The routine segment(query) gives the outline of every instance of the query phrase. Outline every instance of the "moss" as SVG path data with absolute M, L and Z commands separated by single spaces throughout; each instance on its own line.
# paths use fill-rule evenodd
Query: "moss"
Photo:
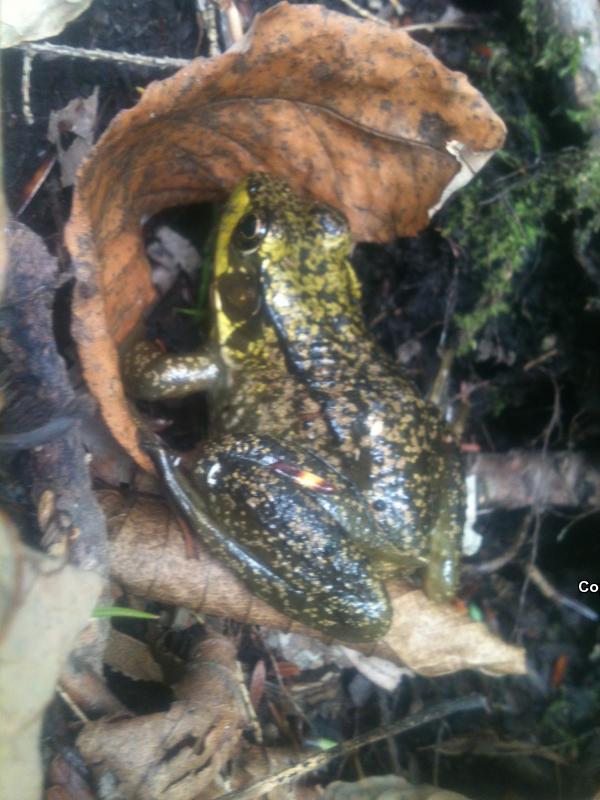
M 520 18 L 526 30 L 532 48 L 533 58 L 535 66 L 548 71 L 560 78 L 564 78 L 575 74 L 580 64 L 581 56 L 581 44 L 577 37 L 565 35 L 555 25 L 545 0 L 522 0 Z
M 587 687 L 568 687 L 562 686 L 554 700 L 547 707 L 540 722 L 539 730 L 543 741 L 556 747 L 557 752 L 576 761 L 581 757 L 581 748 L 585 746 L 586 740 L 592 736 L 594 723 L 600 704 L 600 694 L 597 688 Z
M 579 145 L 553 149 L 548 134 L 549 127 L 559 128 L 563 138 L 565 129 L 572 141 L 583 138 L 581 131 L 571 123 L 580 123 L 568 109 L 559 105 L 549 109 L 550 88 L 558 77 L 573 73 L 579 62 L 579 42 L 557 33 L 543 13 L 541 0 L 524 0 L 519 29 L 509 42 L 488 42 L 485 51 L 493 53 L 486 63 L 474 58 L 471 71 L 485 95 L 505 121 L 509 132 L 505 149 L 495 156 L 489 167 L 449 205 L 443 217 L 442 232 L 459 246 L 469 275 L 478 282 L 477 300 L 469 305 L 464 300 L 455 320 L 458 330 L 458 352 L 463 354 L 476 346 L 478 338 L 486 324 L 500 315 L 511 312 L 516 275 L 533 263 L 543 247 L 552 243 L 557 223 L 573 223 L 577 248 L 583 251 L 600 227 L 600 156 Z
M 581 155 L 579 169 L 569 175 L 567 183 L 571 193 L 573 205 L 572 213 L 576 219 L 576 225 L 575 238 L 577 249 L 581 253 L 586 249 L 593 236 L 600 231 L 600 152 L 591 149 Z
M 470 274 L 479 279 L 480 287 L 478 300 L 474 308 L 454 316 L 460 332 L 459 352 L 464 352 L 474 346 L 478 335 L 488 321 L 509 310 L 514 277 L 530 262 L 540 241 L 552 236 L 546 225 L 548 217 L 556 209 L 558 196 L 562 194 L 572 168 L 567 159 L 559 157 L 545 160 L 530 166 L 525 165 L 509 174 L 504 182 L 491 185 L 483 178 L 469 188 L 448 212 L 444 233 L 459 243 L 466 257 Z

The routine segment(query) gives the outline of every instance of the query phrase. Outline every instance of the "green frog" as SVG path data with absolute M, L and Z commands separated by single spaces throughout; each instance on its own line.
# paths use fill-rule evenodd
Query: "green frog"
M 457 447 L 434 406 L 420 397 L 414 386 L 375 342 L 362 317 L 360 286 L 349 258 L 352 244 L 345 218 L 336 210 L 298 197 L 282 179 L 254 173 L 237 186 L 223 212 L 217 234 L 214 273 L 211 289 L 212 330 L 208 346 L 201 352 L 183 356 L 164 354 L 148 343 L 140 343 L 125 356 L 123 372 L 129 394 L 149 400 L 183 396 L 196 391 L 209 392 L 212 436 L 202 444 L 191 469 L 183 469 L 178 456 L 157 445 L 149 448 L 177 510 L 210 551 L 233 570 L 253 593 L 289 616 L 334 637 L 349 642 L 378 640 L 390 627 L 391 609 L 384 582 L 389 576 L 423 570 L 426 594 L 441 602 L 455 593 L 463 515 L 463 479 Z

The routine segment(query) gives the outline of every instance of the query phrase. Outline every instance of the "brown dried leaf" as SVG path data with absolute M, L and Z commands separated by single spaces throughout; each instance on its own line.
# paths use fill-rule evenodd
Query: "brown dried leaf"
M 73 186 L 77 171 L 81 163 L 91 150 L 93 143 L 97 120 L 99 88 L 97 85 L 92 93 L 86 98 L 79 97 L 72 100 L 64 107 L 50 113 L 47 136 L 48 140 L 56 146 L 61 173 L 61 183 L 63 187 Z M 62 145 L 62 134 L 66 132 L 74 133 L 74 139 L 66 148 Z
M 260 659 L 256 664 L 252 673 L 250 682 L 249 691 L 250 702 L 255 710 L 257 711 L 264 692 L 266 675 L 266 667 L 264 659 Z
M 257 782 L 291 768 L 315 753 L 311 749 L 300 750 L 296 747 L 268 747 L 252 745 L 244 742 L 233 763 L 228 787 L 228 791 L 241 791 Z M 275 786 L 265 794 L 255 796 L 271 800 L 315 800 L 322 795 L 316 787 L 303 785 L 297 781 L 279 786 Z M 217 800 L 224 793 L 221 789 L 209 795 L 206 800 Z
M 21 42 L 42 39 L 59 34 L 67 24 L 85 11 L 90 4 L 92 0 L 29 0 L 23 3 L 3 3 L 0 24 L 0 48 L 13 47 Z
M 129 414 L 119 378 L 116 350 L 155 298 L 140 232 L 140 219 L 170 205 L 223 199 L 246 173 L 264 170 L 286 178 L 294 190 L 340 208 L 347 216 L 355 239 L 384 241 L 396 235 L 413 235 L 427 224 L 431 211 L 483 165 L 504 140 L 505 126 L 463 75 L 446 69 L 430 52 L 403 32 L 329 11 L 322 6 L 281 4 L 258 16 L 248 34 L 226 53 L 212 59 L 197 59 L 172 77 L 149 86 L 137 106 L 118 115 L 81 169 L 66 237 L 78 273 L 74 328 L 87 380 L 114 435 L 142 466 L 149 469 L 149 461 L 137 446 L 135 424 Z
M 94 671 L 77 662 L 77 651 L 74 652 L 75 658 L 62 671 L 60 677 L 60 686 L 70 699 L 86 716 L 95 718 L 100 716 L 121 715 L 128 713 L 126 706 L 112 693 L 102 675 L 100 666 L 98 671 Z
M 20 439 L 19 446 L 31 449 L 29 470 L 33 501 L 37 504 L 46 546 L 64 550 L 68 546 L 70 563 L 104 574 L 108 573 L 106 538 L 104 521 L 91 490 L 85 455 L 75 424 L 81 409 L 68 376 L 65 363 L 55 344 L 53 308 L 55 291 L 59 283 L 57 261 L 49 253 L 40 237 L 21 223 L 9 223 L 6 233 L 10 261 L 7 273 L 6 306 L 10 311 L 0 328 L 0 351 L 7 364 L 6 369 L 9 377 L 8 394 L 14 393 L 14 398 L 2 415 L 2 439 Z
M 319 641 L 305 635 L 277 630 L 271 630 L 263 636 L 266 645 L 286 661 L 277 661 L 277 667 L 280 677 L 294 677 L 307 669 L 318 669 L 323 666 L 336 667 L 340 669 L 354 668 L 372 683 L 387 691 L 393 691 L 398 685 L 404 675 L 412 674 L 408 668 L 381 657 L 365 652 L 360 652 L 349 646 Z M 333 703 L 337 702 L 336 692 L 338 684 L 333 682 L 334 694 L 328 697 L 327 681 L 320 680 L 317 701 L 322 706 L 329 698 Z M 295 695 L 304 693 L 304 686 L 300 684 L 290 684 L 289 691 Z M 330 670 L 330 676 L 335 675 L 334 670 Z M 311 696 L 310 702 L 315 702 Z
M 0 719 L 0 797 L 15 797 L 31 800 L 40 797 L 42 786 L 39 741 L 44 712 L 53 695 L 60 670 L 73 646 L 77 635 L 86 624 L 102 589 L 102 580 L 96 573 L 79 569 L 34 551 L 22 544 L 9 520 L 2 513 L 0 521 L 0 646 L 2 653 L 0 668 Z
M 111 668 L 120 672 L 133 680 L 140 680 L 160 682 L 165 680 L 160 666 L 153 657 L 147 644 L 137 639 L 112 628 L 108 640 L 104 655 L 104 660 Z
M 203 643 L 189 664 L 185 678 L 174 687 L 177 699 L 166 712 L 125 719 L 101 720 L 87 724 L 77 739 L 77 746 L 98 780 L 109 775 L 118 786 L 121 796 L 135 797 L 141 800 L 154 800 L 159 797 L 169 800 L 189 800 L 204 795 L 202 790 L 209 786 L 236 748 L 245 720 L 245 709 L 240 699 L 238 670 L 233 645 L 224 639 L 216 637 Z
M 230 571 L 198 547 L 197 559 L 187 558 L 183 538 L 177 522 L 165 504 L 158 500 L 145 499 L 135 503 L 127 503 L 117 492 L 102 493 L 100 498 L 108 517 L 111 531 L 111 567 L 114 578 L 135 594 L 163 602 L 201 610 L 205 613 L 297 632 L 323 639 L 323 635 L 289 619 L 249 593 Z M 370 645 L 351 645 L 356 649 L 406 665 L 423 675 L 434 676 L 469 668 L 495 675 L 526 673 L 524 651 L 503 642 L 488 631 L 483 624 L 471 622 L 466 615 L 450 606 L 434 604 L 422 592 L 399 582 L 388 586 L 394 610 L 392 626 L 381 642 Z
M 45 800 L 94 800 L 95 796 L 72 762 L 59 755 L 53 758 L 48 769 L 46 780 L 49 787 L 45 795 Z

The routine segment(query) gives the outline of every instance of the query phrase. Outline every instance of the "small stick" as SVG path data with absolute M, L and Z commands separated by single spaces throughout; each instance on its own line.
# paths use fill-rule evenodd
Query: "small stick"
M 222 795 L 216 800 L 251 800 L 289 783 L 307 773 L 323 767 L 337 757 L 349 754 L 364 746 L 389 736 L 400 734 L 433 721 L 441 720 L 453 713 L 480 710 L 488 710 L 487 701 L 480 695 L 474 695 L 459 699 L 441 703 L 421 712 L 409 716 L 392 724 L 377 727 L 371 732 L 364 734 L 323 752 L 318 753 L 298 764 L 273 776 L 263 779 L 241 790 Z
M 148 56 L 126 53 L 119 53 L 111 51 L 96 49 L 92 50 L 48 43 L 36 43 L 29 42 L 18 45 L 15 49 L 21 50 L 31 58 L 39 54 L 46 54 L 58 57 L 66 57 L 81 58 L 93 61 L 109 61 L 117 63 L 130 64 L 138 66 L 153 67 L 164 69 L 169 68 L 179 68 L 190 63 L 190 59 Z
M 527 566 L 527 575 L 542 594 L 557 605 L 570 608 L 578 613 L 585 618 L 594 621 L 598 621 L 598 614 L 588 606 L 563 594 L 554 587 L 551 583 L 541 572 L 535 564 L 531 564 Z
M 341 0 L 341 2 L 356 13 L 363 17 L 367 18 L 376 23 L 384 26 L 388 26 L 390 24 L 386 21 L 381 19 L 370 12 L 368 10 L 364 9 L 351 0 Z
M 232 43 L 239 41 L 243 36 L 243 24 L 241 15 L 234 1 L 232 0 L 218 0 L 218 4 L 221 12 L 226 18 L 229 37 Z
M 28 125 L 34 125 L 34 119 L 31 108 L 30 96 L 31 80 L 31 74 L 33 61 L 32 56 L 26 52 L 24 54 L 22 68 L 22 79 L 21 83 L 23 115 L 25 120 Z
M 400 17 L 405 13 L 405 10 L 399 0 L 390 0 L 390 4 L 393 8 L 397 16 Z
M 419 23 L 405 26 L 401 26 L 400 30 L 407 32 L 412 32 L 424 30 L 426 31 L 441 30 L 471 30 L 476 28 L 476 26 L 470 23 L 452 22 L 432 22 L 430 23 Z
M 217 10 L 214 4 L 205 0 L 196 0 L 197 17 L 203 21 L 208 42 L 209 56 L 212 57 L 220 53 L 218 38 L 217 23 Z
M 78 705 L 72 699 L 66 691 L 58 684 L 56 687 L 56 692 L 70 709 L 77 718 L 84 723 L 88 723 L 89 721 L 88 717 L 84 713 Z
M 514 542 L 509 547 L 504 553 L 497 557 L 473 566 L 465 567 L 468 572 L 483 574 L 495 572 L 499 570 L 515 558 L 525 541 L 532 519 L 532 514 L 526 514 L 521 524 Z

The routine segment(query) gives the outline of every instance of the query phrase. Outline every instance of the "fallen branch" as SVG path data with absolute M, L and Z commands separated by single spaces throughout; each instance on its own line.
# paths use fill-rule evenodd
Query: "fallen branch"
M 553 506 L 557 507 L 590 508 L 597 507 L 600 512 L 600 470 L 582 454 L 569 451 L 547 452 L 533 452 L 517 450 L 502 454 L 480 454 L 475 457 L 470 470 L 477 478 L 477 500 L 479 508 L 500 508 L 508 510 L 529 507 L 534 507 L 539 510 Z
M 91 61 L 102 61 L 163 69 L 177 69 L 189 63 L 190 59 L 148 56 L 123 52 L 117 52 L 98 49 L 86 49 L 54 44 L 46 42 L 40 43 L 27 42 L 14 48 L 22 51 L 31 57 L 42 54 L 58 57 L 67 57 L 85 59 Z

